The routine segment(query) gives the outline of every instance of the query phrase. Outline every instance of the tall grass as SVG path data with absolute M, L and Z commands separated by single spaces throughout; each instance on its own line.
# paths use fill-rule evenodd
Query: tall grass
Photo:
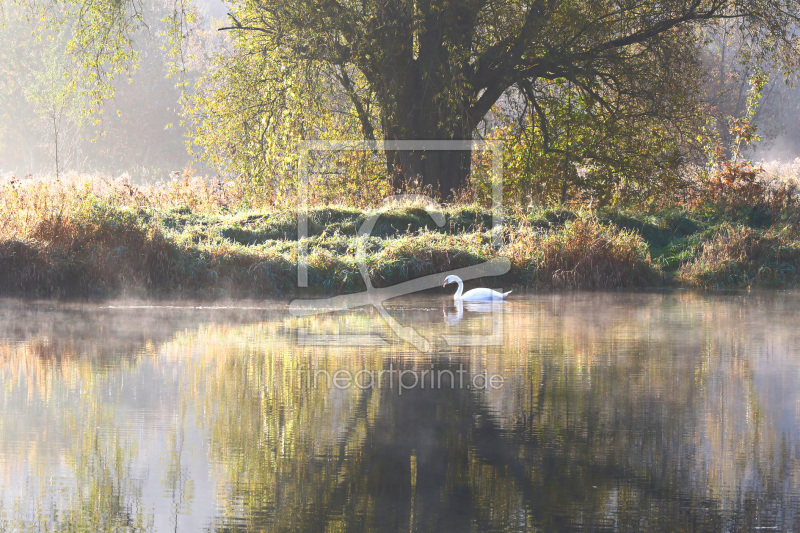
M 421 276 L 477 264 L 498 256 L 511 258 L 512 270 L 503 278 L 481 282 L 540 288 L 606 288 L 651 286 L 667 283 L 704 287 L 797 284 L 798 241 L 796 210 L 787 208 L 765 220 L 701 208 L 692 210 L 678 205 L 652 213 L 607 208 L 601 211 L 568 207 L 515 209 L 508 213 L 501 247 L 492 246 L 491 213 L 467 197 L 445 208 L 446 224 L 437 227 L 420 202 L 409 201 L 380 208 L 312 204 L 309 213 L 308 261 L 310 285 L 328 294 L 355 292 L 365 289 L 355 261 L 355 248 L 364 243 L 372 284 L 384 287 Z M 288 296 L 296 292 L 298 248 L 296 205 L 255 204 L 238 183 L 185 177 L 158 185 L 136 186 L 123 178 L 111 179 L 100 176 L 71 176 L 58 180 L 15 180 L 0 187 L 0 293 L 51 296 L 166 295 L 217 296 L 221 295 Z M 357 232 L 370 215 L 380 215 L 371 236 L 360 242 Z
M 578 211 L 575 218 L 554 229 L 537 228 L 528 222 L 511 228 L 509 244 L 503 250 L 512 260 L 520 280 L 525 283 L 533 282 L 536 286 L 559 288 L 614 288 L 630 286 L 645 286 L 658 284 L 661 278 L 660 270 L 651 260 L 646 243 L 637 232 L 602 223 L 590 212 Z
M 716 232 L 714 236 L 702 245 L 700 253 L 693 259 L 685 263 L 678 272 L 678 280 L 688 284 L 711 288 L 763 286 L 796 286 L 800 281 L 800 231 L 797 227 L 771 228 L 764 233 L 747 227 L 727 225 Z

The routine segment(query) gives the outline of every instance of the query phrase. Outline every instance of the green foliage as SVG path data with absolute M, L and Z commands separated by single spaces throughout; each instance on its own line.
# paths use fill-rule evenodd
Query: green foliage
M 405 0 L 320 2 L 309 0 L 237 0 L 232 3 L 226 38 L 218 42 L 199 28 L 197 11 L 185 0 L 147 10 L 136 0 L 17 0 L 57 34 L 70 36 L 64 45 L 73 66 L 64 79 L 86 100 L 86 110 L 100 111 L 102 102 L 115 93 L 113 78 L 128 74 L 140 58 L 133 39 L 154 14 L 168 27 L 169 40 L 163 44 L 184 94 L 181 102 L 204 159 L 226 175 L 240 177 L 248 184 L 250 205 L 285 205 L 304 193 L 298 182 L 298 143 L 307 139 L 446 139 L 501 138 L 505 144 L 508 193 L 520 203 L 589 202 L 597 207 L 651 199 L 658 189 L 684 186 L 681 166 L 706 139 L 703 127 L 710 112 L 699 100 L 702 82 L 700 52 L 720 27 L 726 36 L 737 30 L 748 45 L 737 52 L 742 60 L 772 61 L 789 71 L 796 63 L 797 0 L 752 0 L 709 3 L 655 2 L 622 5 L 611 1 L 542 4 L 528 0 L 475 2 L 460 0 L 430 3 Z M 483 194 L 488 187 L 485 161 L 457 152 L 392 151 L 386 154 L 366 152 L 315 152 L 311 157 L 312 201 L 331 204 L 353 196 L 357 205 L 373 205 L 392 191 L 418 188 L 452 202 L 470 184 Z M 738 148 L 754 139 L 750 119 L 729 124 Z M 192 76 L 186 74 L 199 65 L 204 74 L 191 92 Z M 474 162 L 472 184 L 467 181 Z
M 748 225 L 766 227 L 775 221 L 776 206 L 791 207 L 793 190 L 768 190 L 758 179 L 758 169 L 744 159 L 747 146 L 758 140 L 753 120 L 768 77 L 756 71 L 742 112 L 714 125 L 701 98 L 701 54 L 714 32 L 739 31 L 750 39 L 736 57 L 748 60 L 772 60 L 788 68 L 796 62 L 796 16 L 781 2 L 767 0 L 697 4 L 646 2 L 635 6 L 613 2 L 538 4 L 525 1 L 478 3 L 456 0 L 435 4 L 401 0 L 336 2 L 236 0 L 223 39 L 213 39 L 201 28 L 197 11 L 184 2 L 147 8 L 127 0 L 69 0 L 64 3 L 21 1 L 11 4 L 12 20 L 32 18 L 36 34 L 20 39 L 37 50 L 19 64 L 0 70 L 0 92 L 7 110 L 20 99 L 32 104 L 51 124 L 57 175 L 60 171 L 64 144 L 91 114 L 107 110 L 100 104 L 117 90 L 112 80 L 128 74 L 141 57 L 133 41 L 154 17 L 165 25 L 151 28 L 161 49 L 160 65 L 169 60 L 183 90 L 186 119 L 194 123 L 193 136 L 208 162 L 244 183 L 243 207 L 285 210 L 307 194 L 298 181 L 298 143 L 308 139 L 502 139 L 505 148 L 504 173 L 508 204 L 543 206 L 587 205 L 593 209 L 665 199 L 661 191 L 687 190 L 686 163 L 703 143 L 710 161 L 688 200 L 691 208 L 709 218 L 741 217 Z M 489 191 L 487 160 L 480 155 L 416 153 L 328 152 L 311 153 L 309 205 L 351 204 L 360 208 L 374 205 L 392 191 L 416 189 L 453 201 L 472 168 L 470 202 L 481 203 Z M 251 220 L 229 228 L 219 237 L 243 245 L 259 245 L 289 233 L 287 221 Z M 415 215 L 393 221 L 387 213 L 377 232 L 439 231 Z M 360 218 L 318 222 L 320 234 L 352 233 Z M 660 249 L 670 238 L 658 226 L 619 220 L 640 232 L 652 234 Z M 543 228 L 564 223 L 546 217 L 534 222 Z M 200 240 L 205 228 L 196 224 L 189 239 Z M 714 127 L 723 127 L 730 142 L 715 138 Z M 27 80 L 13 79 L 20 70 L 32 71 Z M 192 80 L 191 69 L 203 71 L 202 79 Z M 18 28 L 6 24 L 9 42 Z
M 792 25 L 796 19 L 772 1 L 706 6 L 647 2 L 635 7 L 606 3 L 564 3 L 541 8 L 522 2 L 416 4 L 399 0 L 387 2 L 338 2 L 322 5 L 311 2 L 244 0 L 234 3 L 229 30 L 234 31 L 228 55 L 224 56 L 194 111 L 202 115 L 197 140 L 210 151 L 208 158 L 253 182 L 260 189 L 281 197 L 295 193 L 292 171 L 297 165 L 295 144 L 306 138 L 469 139 L 476 134 L 505 140 L 507 176 L 511 195 L 544 203 L 578 198 L 602 205 L 649 197 L 659 188 L 684 185 L 678 168 L 695 149 L 706 118 L 700 103 L 699 51 L 704 44 L 704 32 L 721 20 L 746 20 L 758 57 L 772 54 L 790 65 L 793 34 L 778 27 Z M 471 162 L 461 157 L 414 153 L 387 153 L 386 165 L 395 190 L 413 182 L 450 200 L 454 190 L 464 187 Z M 324 179 L 325 188 L 347 193 L 375 190 L 381 175 L 379 159 L 368 157 L 353 186 L 336 179 Z M 472 185 L 485 191 L 487 178 L 478 157 Z M 321 170 L 326 176 L 340 174 L 337 165 L 328 160 Z
M 194 97 L 185 111 L 193 117 L 196 127 L 194 141 L 204 149 L 203 157 L 212 164 L 230 174 L 242 177 L 250 185 L 253 204 L 292 202 L 298 193 L 297 169 L 298 161 L 298 143 L 305 139 L 360 139 L 360 121 L 342 90 L 337 88 L 337 77 L 348 80 L 355 94 L 363 92 L 364 78 L 351 69 L 334 69 L 319 62 L 304 61 L 289 48 L 270 36 L 259 33 L 233 32 L 225 45 L 230 52 L 218 56 L 212 70 L 198 80 Z M 379 181 L 381 160 L 368 153 L 313 154 L 310 169 L 313 179 L 310 192 L 312 199 L 333 202 L 342 197 L 362 197 L 367 201 L 379 201 L 387 192 L 385 180 Z
M 707 167 L 700 172 L 691 191 L 690 204 L 693 209 L 729 219 L 746 220 L 750 225 L 765 226 L 772 224 L 776 212 L 790 207 L 796 200 L 794 186 L 788 183 L 781 183 L 771 189 L 761 177 L 762 168 L 743 156 L 745 150 L 759 140 L 753 120 L 756 114 L 763 90 L 769 78 L 760 72 L 751 78 L 744 114 L 739 117 L 728 117 L 727 137 L 731 139 L 730 147 L 723 146 L 721 142 L 722 136 L 712 139 L 706 149 L 709 160 Z
M 661 188 L 681 186 L 680 171 L 689 148 L 681 138 L 692 130 L 699 133 L 700 117 L 691 84 L 685 78 L 667 88 L 654 78 L 652 92 L 664 97 L 662 102 L 641 102 L 628 98 L 606 95 L 602 102 L 593 94 L 563 79 L 529 85 L 525 100 L 496 106 L 493 116 L 498 122 L 490 136 L 504 141 L 505 153 L 504 181 L 511 198 L 524 198 L 537 204 L 548 205 L 578 200 L 602 206 L 624 201 L 640 200 L 652 197 Z M 661 112 L 653 111 L 660 106 Z

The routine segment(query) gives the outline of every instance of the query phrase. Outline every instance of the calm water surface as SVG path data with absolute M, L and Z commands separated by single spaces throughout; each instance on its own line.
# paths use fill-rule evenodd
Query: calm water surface
M 484 531 L 577 530 L 716 531 L 800 531 L 800 293 L 705 295 L 678 292 L 653 294 L 589 293 L 518 295 L 501 308 L 457 308 L 443 295 L 388 301 L 386 309 L 396 322 L 430 343 L 426 353 L 403 341 L 372 307 L 315 316 L 292 317 L 286 303 L 258 302 L 211 306 L 0 301 L 0 530 L 173 531 Z

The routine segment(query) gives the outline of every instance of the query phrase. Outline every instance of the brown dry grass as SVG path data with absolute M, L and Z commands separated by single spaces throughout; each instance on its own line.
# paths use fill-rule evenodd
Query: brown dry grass
M 800 280 L 800 232 L 797 227 L 772 228 L 765 232 L 759 232 L 751 228 L 728 226 L 717 232 L 714 237 L 703 244 L 701 251 L 695 258 L 682 266 L 677 274 L 677 280 L 684 284 L 711 288 L 730 287 L 769 286 L 783 286 L 796 285 Z
M 638 233 L 603 224 L 586 212 L 581 217 L 568 222 L 561 228 L 555 231 L 543 231 L 524 226 L 512 231 L 509 245 L 504 250 L 523 277 L 532 276 L 539 285 L 557 288 L 615 288 L 629 286 L 645 286 L 657 284 L 660 280 L 661 273 L 651 260 L 647 245 Z
M 294 293 L 296 285 L 296 206 L 254 205 L 246 190 L 235 182 L 210 181 L 188 176 L 159 185 L 135 186 L 124 178 L 113 179 L 97 176 L 69 176 L 59 180 L 17 180 L 0 186 L 0 293 L 91 296 L 130 293 L 141 295 L 177 294 L 208 295 L 247 293 L 256 296 Z M 654 214 L 618 213 L 614 216 L 566 208 L 510 211 L 502 248 L 494 250 L 486 223 L 488 212 L 474 202 L 445 209 L 451 221 L 442 228 L 432 227 L 428 213 L 412 202 L 381 211 L 382 235 L 377 226 L 367 254 L 374 284 L 386 286 L 420 276 L 482 262 L 498 255 L 512 259 L 512 271 L 501 283 L 547 288 L 607 288 L 652 286 L 663 282 L 667 273 L 678 271 L 675 280 L 684 285 L 713 287 L 761 284 L 795 284 L 800 282 L 800 235 L 793 229 L 798 219 L 796 210 L 781 210 L 781 223 L 754 229 L 739 220 L 724 231 L 716 231 L 725 220 L 689 212 Z M 316 206 L 308 257 L 312 285 L 332 294 L 364 290 L 353 256 L 357 243 L 354 230 L 374 211 L 342 206 Z

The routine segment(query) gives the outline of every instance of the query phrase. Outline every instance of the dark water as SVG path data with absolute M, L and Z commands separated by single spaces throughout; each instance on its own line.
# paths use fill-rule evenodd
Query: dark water
M 292 317 L 285 304 L 260 302 L 212 308 L 131 304 L 59 304 L 0 300 L 0 530 L 173 531 L 478 531 L 583 530 L 708 531 L 800 530 L 800 295 L 791 292 L 736 295 L 574 293 L 518 296 L 502 308 L 457 308 L 443 296 L 395 300 L 386 309 L 408 339 L 430 341 L 427 353 L 402 340 L 373 308 L 309 317 Z

